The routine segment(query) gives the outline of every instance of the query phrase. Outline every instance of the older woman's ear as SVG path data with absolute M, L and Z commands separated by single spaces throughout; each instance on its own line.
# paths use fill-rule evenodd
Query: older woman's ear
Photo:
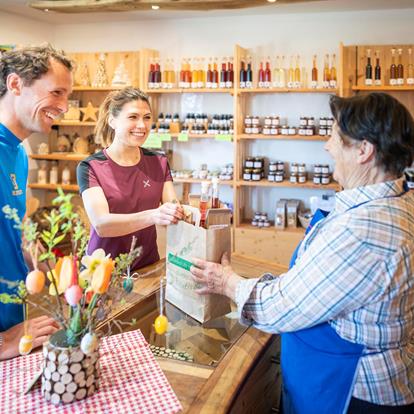
M 375 162 L 375 158 L 376 154 L 375 146 L 367 140 L 363 140 L 358 146 L 357 151 L 357 160 L 359 164 L 365 164 L 372 161 Z

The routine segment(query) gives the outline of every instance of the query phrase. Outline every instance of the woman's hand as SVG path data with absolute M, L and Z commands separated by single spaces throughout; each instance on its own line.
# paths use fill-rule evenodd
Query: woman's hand
M 193 266 L 190 269 L 194 281 L 204 286 L 196 292 L 202 295 L 214 293 L 227 296 L 233 300 L 235 300 L 235 294 L 237 283 L 243 279 L 233 271 L 229 262 L 227 253 L 224 253 L 221 260 L 221 264 L 210 262 L 196 258 L 192 259 Z
M 168 202 L 163 204 L 159 207 L 153 211 L 153 218 L 154 224 L 159 225 L 167 225 L 171 224 L 176 223 L 184 218 L 184 214 L 183 209 L 180 204 Z
M 52 318 L 45 316 L 42 316 L 27 320 L 27 334 L 32 336 L 33 340 L 33 349 L 43 344 L 51 334 L 55 333 L 59 328 L 58 324 Z M 19 355 L 19 343 L 21 338 L 24 334 L 24 322 L 22 322 L 1 333 L 3 337 L 3 344 L 0 350 L 0 360 L 3 360 L 15 357 Z

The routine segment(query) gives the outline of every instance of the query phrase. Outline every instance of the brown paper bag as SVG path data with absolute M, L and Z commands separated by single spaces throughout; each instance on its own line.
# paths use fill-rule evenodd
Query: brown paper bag
M 167 274 L 166 300 L 174 305 L 198 321 L 202 323 L 226 314 L 231 311 L 229 298 L 221 295 L 198 295 L 195 291 L 199 286 L 193 281 L 189 269 L 191 265 L 191 258 L 200 258 L 209 261 L 219 263 L 224 252 L 228 253 L 230 258 L 231 246 L 231 227 L 229 226 L 207 229 L 181 221 L 174 225 L 167 226 L 166 276 Z

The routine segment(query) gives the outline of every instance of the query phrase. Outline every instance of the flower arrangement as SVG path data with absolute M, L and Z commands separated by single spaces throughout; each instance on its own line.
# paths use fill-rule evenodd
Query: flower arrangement
M 25 282 L 17 283 L 14 294 L 0 294 L 0 302 L 23 304 L 25 312 L 25 321 L 28 314 L 28 304 L 39 307 L 46 313 L 52 316 L 62 329 L 54 335 L 54 345 L 61 347 L 79 347 L 85 355 L 91 354 L 98 347 L 97 325 L 105 320 L 109 314 L 112 303 L 124 300 L 124 296 L 133 290 L 133 277 L 130 273 L 130 266 L 141 253 L 141 247 L 135 247 L 136 238 L 133 238 L 130 252 L 112 258 L 101 249 L 97 249 L 90 255 L 85 254 L 88 236 L 80 217 L 71 201 L 72 195 L 63 193 L 59 188 L 58 197 L 53 200 L 54 209 L 45 215 L 49 228 L 39 231 L 36 223 L 28 219 L 22 223 L 15 210 L 6 205 L 3 210 L 7 218 L 14 221 L 14 225 L 23 231 L 23 247 L 30 254 L 34 270 L 28 273 Z M 56 246 L 66 238 L 70 240 L 71 248 L 70 254 L 57 258 L 54 253 Z M 33 341 L 26 331 L 20 341 L 19 352 L 23 355 L 31 352 Z M 50 282 L 47 293 L 38 296 L 38 300 L 33 301 L 31 297 L 44 291 L 47 278 Z M 47 267 L 46 275 L 39 267 L 39 263 L 44 263 Z

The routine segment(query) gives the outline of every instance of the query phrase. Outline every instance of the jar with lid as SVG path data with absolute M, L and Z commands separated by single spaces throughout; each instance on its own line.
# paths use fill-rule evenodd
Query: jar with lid
M 259 134 L 260 132 L 260 128 L 258 124 L 253 124 L 251 129 L 251 133 L 254 134 Z
M 256 227 L 258 226 L 258 220 L 254 218 L 251 222 L 252 225 Z
M 298 174 L 296 173 L 291 173 L 289 180 L 292 183 L 297 183 L 298 181 Z
M 289 127 L 286 125 L 282 125 L 282 128 L 281 126 L 280 131 L 281 135 L 288 135 L 289 133 Z
M 282 172 L 283 174 L 285 167 L 284 162 L 282 161 L 277 161 L 277 170 Z
M 275 182 L 282 182 L 284 178 L 284 176 L 283 172 L 279 171 L 277 171 L 275 175 Z
M 328 173 L 323 173 L 321 176 L 321 184 L 326 185 L 330 183 L 330 174 Z
M 249 115 L 247 115 L 244 120 L 244 122 L 245 126 L 252 125 L 252 117 Z
M 319 121 L 319 125 L 320 127 L 327 126 L 327 118 L 323 117 L 320 117 Z
M 254 157 L 247 157 L 245 161 L 245 168 L 253 168 L 254 164 Z
M 309 117 L 307 120 L 307 125 L 309 126 L 313 126 L 315 125 L 315 121 L 314 117 Z
M 328 127 L 327 130 L 327 134 L 325 135 L 330 136 L 332 135 L 332 127 Z
M 298 173 L 298 163 L 294 162 L 292 164 L 291 162 L 290 169 L 291 173 L 296 173 L 294 174 Z
M 267 178 L 269 182 L 274 182 L 275 180 L 276 173 L 274 172 L 270 172 L 269 170 L 268 176 Z
M 276 128 L 278 127 L 272 125 L 270 134 L 273 135 L 278 135 L 280 132 L 279 128 Z
M 257 211 L 256 213 L 255 211 L 254 218 L 255 220 L 259 220 L 261 219 L 261 215 L 262 213 Z
M 274 126 L 279 126 L 280 124 L 280 120 L 279 116 L 272 116 L 271 119 L 271 125 Z
M 269 163 L 269 172 L 276 172 L 277 170 L 277 162 L 272 161 L 272 162 Z
M 296 135 L 297 131 L 296 127 L 292 126 L 289 126 L 288 129 L 288 135 Z
M 38 174 L 37 181 L 39 184 L 47 184 L 47 175 L 48 177 L 47 165 L 45 161 L 43 163 L 42 161 L 38 170 Z
M 252 169 L 250 168 L 244 168 L 243 175 L 243 180 L 250 181 L 252 180 Z
M 262 132 L 265 135 L 270 135 L 271 133 L 271 127 L 267 125 L 263 127 Z
M 298 129 L 298 135 L 305 136 L 307 131 L 306 130 L 306 126 L 301 125 Z
M 325 164 L 324 164 L 322 165 L 321 166 L 321 173 L 324 174 L 329 174 L 329 165 Z
M 252 134 L 252 129 L 251 125 L 245 125 L 245 126 L 244 130 L 245 134 Z
M 50 175 L 49 180 L 50 184 L 58 184 L 58 163 L 55 161 L 54 161 L 50 170 Z
M 260 218 L 262 220 L 268 220 L 268 216 L 266 212 L 262 212 Z
M 302 173 L 306 172 L 306 164 L 304 163 L 298 163 L 297 166 L 297 172 Z
M 314 134 L 314 126 L 307 126 L 306 129 L 306 135 L 309 136 L 313 136 Z
M 262 157 L 255 157 L 254 160 L 253 164 L 253 168 L 258 169 L 262 169 L 264 165 L 262 164 L 264 164 L 263 159 Z
M 251 175 L 251 180 L 254 181 L 260 181 L 262 177 L 262 173 L 261 169 L 257 168 L 254 168 Z
M 263 228 L 264 226 L 264 221 L 260 219 L 259 221 L 258 219 L 258 226 L 259 228 Z
M 306 172 L 299 172 L 298 175 L 298 182 L 301 183 L 305 183 L 306 181 Z
M 313 168 L 314 175 L 315 174 L 321 174 L 322 172 L 322 168 L 320 164 L 315 164 Z
M 259 124 L 259 116 L 253 116 L 252 119 L 252 125 L 258 126 Z
M 319 135 L 322 136 L 326 136 L 327 134 L 327 128 L 323 127 L 319 127 Z
M 319 173 L 315 173 L 313 177 L 313 183 L 318 185 L 321 184 L 321 174 Z
M 299 125 L 301 126 L 305 126 L 307 125 L 307 121 L 308 121 L 307 117 L 300 117 Z
M 331 118 L 327 118 L 327 126 L 328 126 L 332 127 L 334 122 L 334 118 L 330 117 Z
M 270 116 L 265 116 L 264 121 L 264 125 L 267 126 L 271 126 L 272 124 L 272 120 Z

